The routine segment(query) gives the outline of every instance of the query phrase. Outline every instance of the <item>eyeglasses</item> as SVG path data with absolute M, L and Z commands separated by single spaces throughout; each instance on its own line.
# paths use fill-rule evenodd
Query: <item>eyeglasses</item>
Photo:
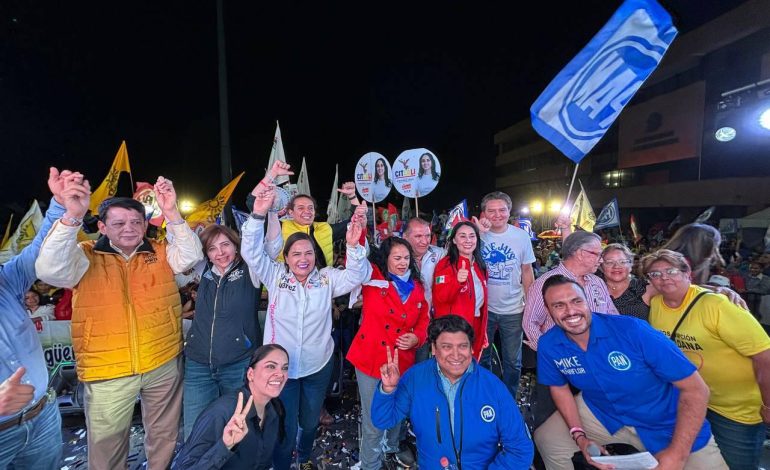
M 632 264 L 632 261 L 626 260 L 604 260 L 600 263 L 604 266 L 609 267 L 624 267 L 628 266 Z
M 683 272 L 681 269 L 675 268 L 668 268 L 662 271 L 651 271 L 646 274 L 649 279 L 654 280 L 662 278 L 665 274 L 667 278 L 675 276 Z
M 601 251 L 597 252 L 592 251 L 587 249 L 582 249 L 580 250 L 585 251 L 595 256 L 596 257 L 600 257 L 601 255 Z

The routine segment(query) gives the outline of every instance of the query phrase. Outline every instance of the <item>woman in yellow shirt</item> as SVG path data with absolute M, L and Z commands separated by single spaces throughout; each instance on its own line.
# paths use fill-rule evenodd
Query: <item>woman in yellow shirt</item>
M 701 287 L 691 284 L 690 267 L 683 254 L 663 249 L 642 258 L 642 270 L 659 293 L 651 300 L 650 322 L 652 326 L 671 338 L 695 365 L 710 389 L 707 418 L 712 426 L 712 432 L 730 469 L 757 469 L 765 433 L 765 424 L 770 422 L 770 379 L 770 339 L 756 320 L 749 312 L 731 303 L 725 296 L 713 293 Z

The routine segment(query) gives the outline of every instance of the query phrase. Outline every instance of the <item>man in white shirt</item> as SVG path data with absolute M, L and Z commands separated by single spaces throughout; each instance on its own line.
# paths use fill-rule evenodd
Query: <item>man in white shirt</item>
M 532 264 L 536 259 L 528 233 L 523 230 L 508 223 L 512 203 L 510 197 L 503 192 L 495 191 L 485 196 L 481 203 L 482 216 L 478 225 L 487 230 L 482 231 L 482 254 L 489 273 L 488 286 L 489 316 L 487 330 L 488 337 L 492 343 L 496 330 L 500 331 L 502 351 L 503 381 L 515 399 L 518 388 L 521 369 L 521 348 L 523 336 L 522 323 L 525 295 L 525 291 L 534 283 L 534 274 Z M 490 355 L 488 347 L 482 355 L 481 364 L 485 367 L 490 368 Z

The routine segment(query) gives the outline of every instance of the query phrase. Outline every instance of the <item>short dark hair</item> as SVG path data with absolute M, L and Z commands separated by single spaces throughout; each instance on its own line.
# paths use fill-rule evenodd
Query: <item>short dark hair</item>
M 545 295 L 548 289 L 561 285 L 568 284 L 572 284 L 576 285 L 585 297 L 585 291 L 583 287 L 576 281 L 561 274 L 557 274 L 550 277 L 546 279 L 542 287 L 541 291 L 544 303 L 545 303 Z
M 137 211 L 142 217 L 146 219 L 146 210 L 144 205 L 140 202 L 134 199 L 126 197 L 113 197 L 105 200 L 99 205 L 98 212 L 98 218 L 101 222 L 105 223 L 107 219 L 108 210 L 113 207 L 128 209 Z
M 461 332 L 467 334 L 470 344 L 472 345 L 474 341 L 474 331 L 471 325 L 462 317 L 452 314 L 438 317 L 431 320 L 428 327 L 428 338 L 431 345 L 435 345 L 438 337 L 444 332 L 451 333 Z
M 236 254 L 235 255 L 235 261 L 236 265 L 240 261 L 241 257 L 239 253 L 239 249 L 241 242 L 239 235 L 236 231 L 226 226 L 216 224 L 212 224 L 208 226 L 198 235 L 200 239 L 204 256 L 208 257 L 207 253 L 210 245 L 219 235 L 223 235 L 234 245 Z
M 405 237 L 413 228 L 413 226 L 419 225 L 424 226 L 431 227 L 431 223 L 421 218 L 417 217 L 414 217 L 409 219 L 406 223 L 404 227 L 403 234 Z
M 296 202 L 297 199 L 301 198 L 305 198 L 311 200 L 315 209 L 317 210 L 318 206 L 317 202 L 311 195 L 307 194 L 297 194 L 291 198 L 287 206 L 288 209 L 294 210 L 294 206 Z

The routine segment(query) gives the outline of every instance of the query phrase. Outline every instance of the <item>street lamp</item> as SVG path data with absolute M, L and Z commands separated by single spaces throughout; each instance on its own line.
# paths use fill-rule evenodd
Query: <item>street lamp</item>
M 539 214 L 543 213 L 543 208 L 544 210 L 543 203 L 540 201 L 533 201 L 530 205 L 530 209 L 533 214 Z
M 529 207 L 525 206 L 520 209 L 520 213 L 523 215 L 525 215 L 529 214 L 530 210 Z
M 560 201 L 555 200 L 550 203 L 549 208 L 549 212 L 553 214 L 557 214 L 561 211 L 562 207 L 562 205 Z

